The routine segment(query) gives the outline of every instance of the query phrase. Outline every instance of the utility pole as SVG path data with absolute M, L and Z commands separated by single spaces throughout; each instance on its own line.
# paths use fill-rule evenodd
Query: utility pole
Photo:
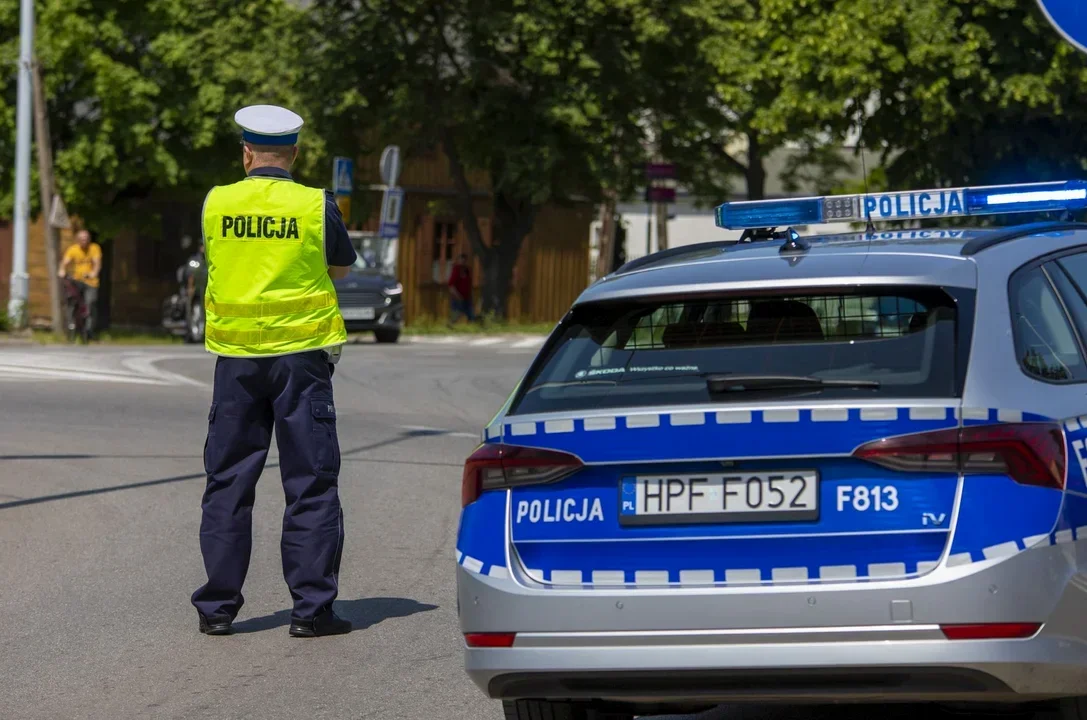
M 16 149 L 13 256 L 8 314 L 14 326 L 21 329 L 27 318 L 28 279 L 27 268 L 27 246 L 29 206 L 31 124 L 31 69 L 34 23 L 33 0 L 20 0 L 20 50 L 18 73 L 16 128 Z
M 58 335 L 63 333 L 64 329 L 57 272 L 58 252 L 58 237 L 52 211 L 56 203 L 51 142 L 40 64 L 35 59 L 32 69 L 34 97 L 35 133 L 37 140 L 41 203 L 41 216 L 43 222 L 50 294 L 50 305 L 53 329 Z

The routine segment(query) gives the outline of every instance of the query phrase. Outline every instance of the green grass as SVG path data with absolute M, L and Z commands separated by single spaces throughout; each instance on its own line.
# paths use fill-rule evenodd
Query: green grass
M 415 335 L 504 335 L 508 334 L 545 335 L 551 332 L 554 328 L 554 323 L 529 323 L 489 320 L 481 322 L 467 323 L 462 319 L 450 328 L 445 320 L 422 319 L 404 327 L 403 334 L 408 336 Z
M 171 335 L 165 332 L 158 332 L 142 329 L 113 328 L 102 332 L 94 342 L 99 344 L 118 345 L 146 345 L 179 344 L 183 342 L 182 338 Z M 64 335 L 58 336 L 50 330 L 38 330 L 33 333 L 33 341 L 43 344 L 67 344 L 68 340 Z

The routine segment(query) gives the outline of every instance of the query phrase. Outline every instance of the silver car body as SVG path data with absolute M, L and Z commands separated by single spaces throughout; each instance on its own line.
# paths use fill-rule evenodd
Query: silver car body
M 848 454 L 852 443 L 914 431 L 935 418 L 945 426 L 1047 419 L 1062 422 L 1067 446 L 1066 489 L 1045 499 L 1054 515 L 1026 520 L 1034 500 L 1013 495 L 982 508 L 982 494 L 961 474 L 952 492 L 950 513 L 934 513 L 924 521 L 946 538 L 938 552 L 926 561 L 865 563 L 863 546 L 880 541 L 878 535 L 849 547 L 859 561 L 836 564 L 828 540 L 812 537 L 812 552 L 829 556 L 806 561 L 808 568 L 769 566 L 757 557 L 735 569 L 719 564 L 702 573 L 701 558 L 634 561 L 626 573 L 592 568 L 593 554 L 614 538 L 570 546 L 569 569 L 558 568 L 554 554 L 516 541 L 519 488 L 488 493 L 464 509 L 456 548 L 459 616 L 463 633 L 517 633 L 511 647 L 465 647 L 467 675 L 490 697 L 621 701 L 646 710 L 694 708 L 726 700 L 904 700 L 1019 701 L 1087 694 L 1087 488 L 1084 484 L 1083 440 L 1087 433 L 1087 386 L 1041 382 L 1023 372 L 1016 357 L 1009 310 L 1009 276 L 1045 254 L 1087 247 L 1087 230 L 1065 225 L 1007 240 L 967 256 L 963 243 L 997 231 L 912 231 L 812 238 L 810 249 L 794 257 L 779 253 L 780 241 L 687 250 L 608 277 L 589 287 L 576 303 L 742 290 L 895 285 L 930 285 L 976 291 L 969 358 L 961 399 L 916 399 L 894 402 L 787 401 L 644 407 L 510 416 L 510 401 L 484 430 L 483 442 L 566 450 L 582 456 L 587 469 L 603 463 L 605 448 L 622 446 L 630 461 L 663 467 L 685 459 L 808 457 L 821 454 L 806 439 L 823 431 L 815 418 L 847 417 L 836 437 L 844 440 L 826 455 Z M 1028 637 L 950 640 L 941 627 L 991 623 L 1040 623 L 1040 631 Z M 593 510 L 579 502 L 541 510 L 576 520 Z M 769 432 L 780 438 L 780 452 L 769 453 L 756 447 Z M 707 436 L 735 439 L 707 448 Z M 743 428 L 762 412 L 763 428 Z M 639 543 L 629 543 L 625 552 L 637 557 Z M 846 443 L 851 426 L 862 434 Z M 609 522 L 616 508 L 604 506 Z

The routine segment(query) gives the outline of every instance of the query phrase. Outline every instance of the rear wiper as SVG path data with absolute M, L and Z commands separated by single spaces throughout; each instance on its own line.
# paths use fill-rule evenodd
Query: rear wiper
M 706 376 L 707 387 L 711 393 L 749 392 L 765 390 L 781 390 L 838 387 L 843 388 L 878 389 L 881 385 L 879 381 L 859 379 L 826 379 L 813 376 L 763 375 L 715 374 Z

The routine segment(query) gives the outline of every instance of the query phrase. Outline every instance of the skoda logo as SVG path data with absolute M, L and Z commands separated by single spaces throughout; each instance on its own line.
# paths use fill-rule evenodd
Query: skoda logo
M 580 370 L 575 374 L 575 378 L 579 379 L 584 378 L 587 374 L 585 370 Z

